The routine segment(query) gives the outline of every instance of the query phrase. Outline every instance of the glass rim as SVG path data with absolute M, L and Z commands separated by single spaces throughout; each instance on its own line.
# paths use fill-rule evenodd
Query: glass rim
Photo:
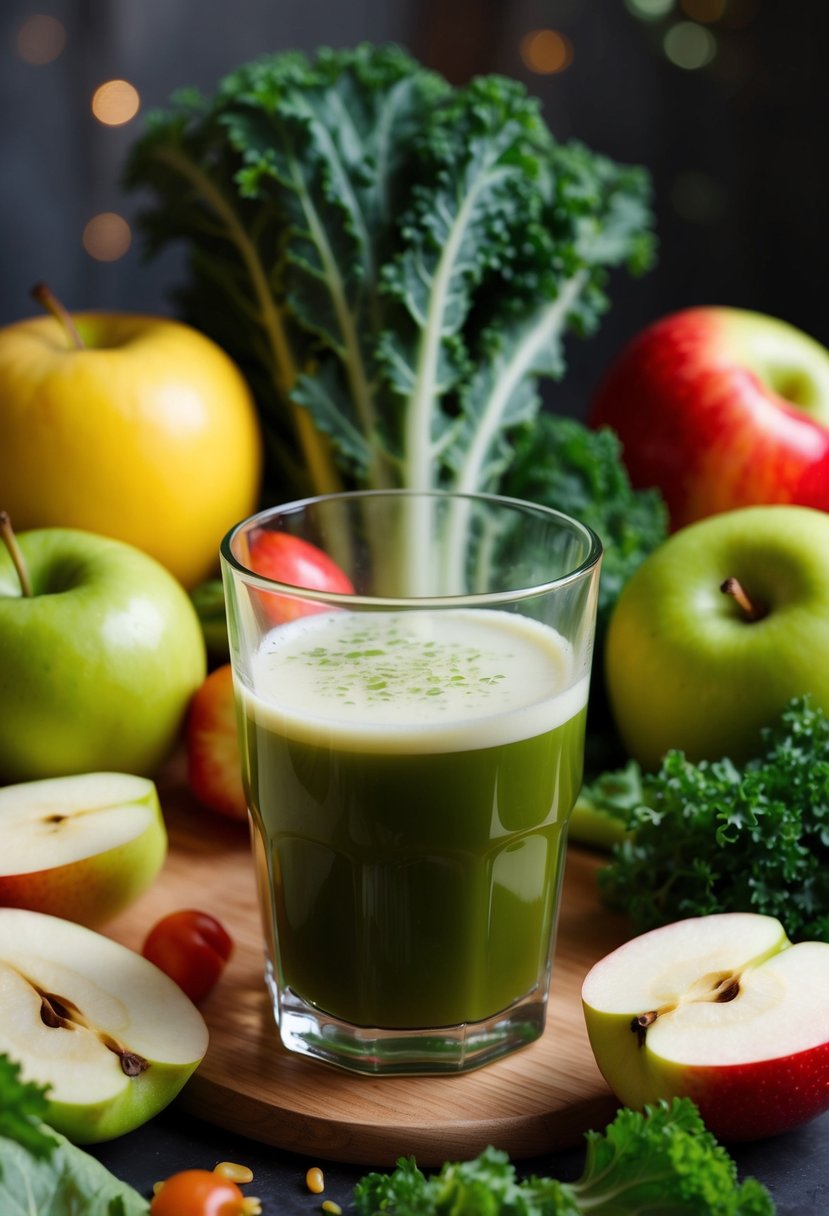
M 582 580 L 598 565 L 603 553 L 603 544 L 598 534 L 584 522 L 556 508 L 515 497 L 484 492 L 388 488 L 344 491 L 308 496 L 267 507 L 236 523 L 222 538 L 219 549 L 223 567 L 228 567 L 248 585 L 260 590 L 294 598 L 314 601 L 334 608 L 409 609 L 441 608 L 479 605 L 496 606 L 520 602 L 529 598 L 544 595 Z M 338 501 L 346 503 L 380 497 L 402 499 L 462 500 L 527 511 L 567 526 L 587 542 L 588 555 L 571 570 L 553 579 L 503 591 L 423 596 L 383 596 L 318 590 L 290 583 L 283 583 L 257 573 L 237 557 L 231 547 L 238 536 L 277 516 L 295 513 L 314 505 Z

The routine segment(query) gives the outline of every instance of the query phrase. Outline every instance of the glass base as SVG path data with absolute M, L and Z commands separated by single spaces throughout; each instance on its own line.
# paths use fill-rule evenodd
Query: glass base
M 431 1074 L 459 1074 L 481 1067 L 533 1042 L 543 1033 L 546 1015 L 547 991 L 535 989 L 505 1009 L 482 1021 L 432 1029 L 401 1030 L 358 1026 L 344 1022 L 311 1005 L 289 988 L 280 989 L 269 964 L 266 969 L 266 980 L 273 1002 L 274 1013 L 282 1042 L 287 1049 L 354 1072 L 370 1075 Z

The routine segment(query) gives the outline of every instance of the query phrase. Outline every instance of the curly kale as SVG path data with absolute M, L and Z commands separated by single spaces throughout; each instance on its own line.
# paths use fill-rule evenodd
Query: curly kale
M 623 821 L 628 836 L 613 848 L 611 863 L 599 871 L 599 887 L 606 904 L 629 914 L 639 932 L 684 917 L 727 911 L 752 911 L 779 918 L 791 940 L 829 940 L 829 718 L 806 697 L 792 699 L 776 724 L 764 730 L 762 754 L 739 767 L 727 759 L 690 763 L 678 749 L 667 753 L 657 773 L 643 773 L 632 761 L 622 772 L 605 774 L 585 790 L 592 805 Z
M 648 1212 L 666 1216 L 771 1216 L 776 1209 L 769 1193 L 754 1177 L 739 1182 L 734 1161 L 706 1129 L 694 1104 L 686 1097 L 648 1107 L 643 1114 L 622 1108 L 604 1133 L 588 1132 L 585 1169 L 580 1179 L 572 1184 L 537 1176 L 520 1179 L 505 1153 L 490 1147 L 472 1161 L 445 1164 L 437 1175 L 425 1176 L 411 1158 L 401 1160 L 392 1174 L 373 1173 L 360 1180 L 354 1191 L 354 1207 L 358 1216 L 581 1216 L 630 1216 Z

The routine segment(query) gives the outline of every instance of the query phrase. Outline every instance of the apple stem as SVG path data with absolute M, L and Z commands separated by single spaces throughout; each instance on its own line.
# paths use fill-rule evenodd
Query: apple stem
M 32 585 L 23 555 L 13 530 L 8 512 L 0 510 L 0 537 L 8 550 L 19 580 L 23 597 L 32 597 L 34 593 Z
M 758 621 L 767 615 L 767 608 L 762 602 L 752 600 L 736 577 L 730 576 L 723 581 L 720 586 L 720 591 L 732 597 L 744 614 L 748 621 Z
M 35 285 L 31 291 L 31 297 L 59 321 L 72 347 L 79 350 L 85 349 L 85 345 L 75 324 L 69 312 L 46 284 L 41 282 Z

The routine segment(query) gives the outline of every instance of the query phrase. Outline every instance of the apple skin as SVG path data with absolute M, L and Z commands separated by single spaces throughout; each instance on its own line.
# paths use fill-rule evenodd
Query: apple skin
M 728 757 L 738 764 L 760 753 L 762 728 L 772 726 L 790 698 L 808 694 L 823 711 L 829 714 L 829 514 L 810 508 L 782 504 L 748 507 L 704 519 L 675 532 L 645 559 L 621 592 L 609 621 L 604 658 L 608 702 L 626 752 L 646 769 L 655 771 L 668 748 L 681 749 L 690 761 Z M 750 596 L 768 605 L 768 615 L 751 622 L 720 585 L 730 576 L 736 577 Z
M 106 923 L 148 890 L 160 871 L 167 853 L 167 832 L 156 788 L 151 780 L 121 773 L 87 773 L 0 787 L 0 906 L 31 909 L 94 927 Z M 14 867 L 27 861 L 24 869 Z
M 0 549 L 0 703 L 4 707 L 0 734 L 0 781 L 8 783 L 105 770 L 152 776 L 171 751 L 181 731 L 189 700 L 206 673 L 205 647 L 197 615 L 184 589 L 162 565 L 136 548 L 108 538 L 70 529 L 44 529 L 20 534 L 18 541 L 36 594 L 24 597 L 9 554 Z
M 684 1095 L 694 1100 L 708 1129 L 721 1141 L 745 1141 L 779 1134 L 811 1120 L 829 1108 L 829 982 L 829 942 L 802 942 L 792 946 L 778 920 L 751 913 L 725 913 L 676 922 L 636 937 L 598 962 L 584 979 L 582 1000 L 589 1041 L 601 1072 L 618 1101 L 638 1110 L 659 1100 Z M 740 974 L 741 990 L 732 1001 L 693 1000 L 713 980 L 732 972 Z M 663 1011 L 641 1036 L 633 1029 L 632 1019 L 662 1003 Z M 766 942 L 745 943 L 741 926 L 749 924 L 749 938 L 756 935 L 749 922 L 767 922 Z M 707 936 L 717 941 L 700 949 L 699 940 Z M 785 1042 L 790 1027 L 796 1049 Z M 762 1022 L 776 1018 L 771 1030 Z
M 256 508 L 261 478 L 262 442 L 251 393 L 235 364 L 216 344 L 189 326 L 165 317 L 90 312 L 72 315 L 86 349 L 74 349 L 54 316 L 31 318 L 0 329 L 0 483 L 4 508 L 18 531 L 55 526 L 91 531 L 123 540 L 156 557 L 189 589 L 218 569 L 218 546 L 225 531 Z
M 49 1107 L 44 1120 L 76 1144 L 94 1143 L 115 1138 L 145 1123 L 176 1096 L 202 1060 L 208 1046 L 208 1032 L 201 1014 L 175 983 L 145 958 L 95 931 L 69 921 L 28 910 L 0 909 L 0 1050 L 20 1064 L 24 1080 L 49 1086 Z M 84 1021 L 69 1027 L 50 1025 L 41 1015 L 44 993 L 75 1005 Z M 150 1065 L 134 1075 L 127 1074 L 107 1039 L 142 1057 Z
M 713 514 L 753 504 L 792 503 L 829 511 L 829 350 L 788 323 L 756 312 L 724 307 L 696 307 L 670 314 L 643 330 L 622 351 L 600 383 L 587 417 L 591 427 L 610 426 L 621 439 L 624 462 L 635 488 L 657 486 L 666 498 L 672 529 Z

